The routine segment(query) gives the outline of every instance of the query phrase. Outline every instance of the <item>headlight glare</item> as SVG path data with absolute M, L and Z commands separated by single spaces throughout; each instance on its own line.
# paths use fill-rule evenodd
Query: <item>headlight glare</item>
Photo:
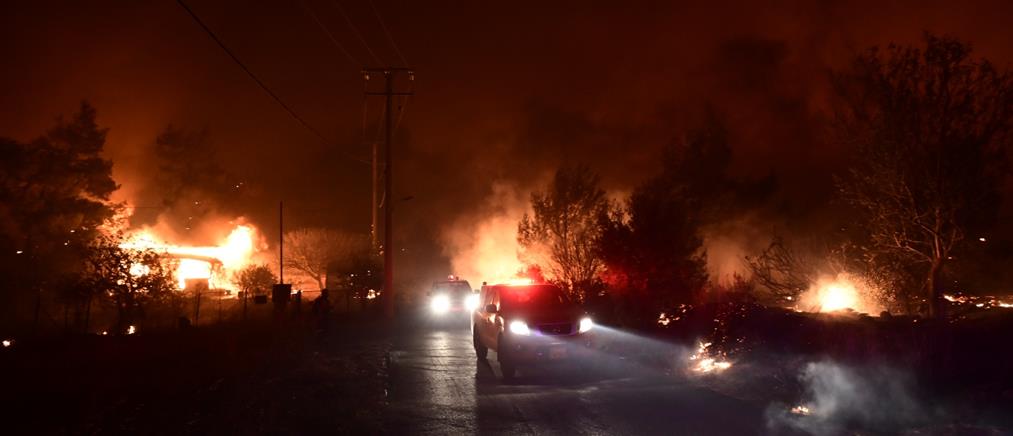
M 514 334 L 527 336 L 531 334 L 530 330 L 527 324 L 523 321 L 518 321 L 514 320 L 509 324 L 509 328 L 510 332 Z
M 448 296 L 444 295 L 437 295 L 432 298 L 430 305 L 432 311 L 437 314 L 442 314 L 447 312 L 450 308 L 451 304 Z
M 593 325 L 593 320 L 589 317 L 585 317 L 580 320 L 579 327 L 579 333 L 584 333 L 592 329 Z
M 470 294 L 465 297 L 464 304 L 467 310 L 472 311 L 476 310 L 479 306 L 479 294 Z

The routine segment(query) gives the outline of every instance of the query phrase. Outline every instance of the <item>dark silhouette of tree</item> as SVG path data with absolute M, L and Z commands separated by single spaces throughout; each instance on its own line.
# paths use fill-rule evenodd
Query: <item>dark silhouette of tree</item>
M 91 290 L 115 307 L 118 313 L 117 330 L 121 333 L 137 321 L 137 317 L 148 305 L 166 300 L 178 290 L 178 284 L 174 274 L 177 264 L 154 250 L 136 250 L 120 248 L 123 241 L 122 235 L 100 235 L 91 242 L 83 263 L 84 269 L 81 279 L 81 285 Z
M 223 167 L 207 129 L 197 130 L 187 130 L 169 124 L 156 138 L 152 151 L 152 176 L 142 190 L 141 198 L 152 204 L 160 204 L 159 208 L 149 207 L 138 209 L 131 218 L 135 224 L 154 221 L 159 215 L 167 216 L 180 231 L 189 230 L 205 217 L 214 212 L 229 212 L 235 209 L 247 191 L 247 185 Z
M 696 301 L 708 278 L 706 271 L 706 255 L 703 250 L 700 226 L 736 216 L 739 212 L 762 203 L 773 190 L 774 180 L 770 177 L 757 181 L 738 181 L 728 174 L 731 154 L 726 131 L 720 121 L 713 114 L 703 127 L 690 132 L 683 141 L 669 145 L 662 157 L 662 172 L 638 186 L 624 205 L 599 216 L 603 230 L 598 246 L 605 263 L 604 279 L 614 291 L 625 295 L 622 299 L 627 306 L 621 311 L 634 322 L 655 319 L 659 312 L 674 305 Z
M 603 265 L 596 243 L 601 233 L 598 217 L 608 209 L 609 203 L 600 185 L 599 178 L 585 166 L 564 166 L 557 171 L 552 181 L 545 191 L 532 193 L 531 200 L 533 215 L 525 213 L 518 227 L 518 240 L 528 260 L 541 266 L 549 279 L 567 289 L 578 300 L 585 298 L 584 292 L 592 286 Z
M 244 294 L 267 294 L 271 289 L 273 285 L 277 283 L 277 277 L 267 265 L 261 264 L 251 264 L 234 273 L 232 279 Z
M 691 302 L 707 280 L 705 256 L 702 252 L 702 241 L 698 234 L 698 212 L 690 206 L 679 185 L 673 184 L 671 179 L 662 176 L 651 179 L 637 188 L 622 209 L 613 209 L 610 213 L 601 216 L 603 230 L 598 242 L 598 248 L 605 265 L 605 280 L 611 288 L 624 295 L 623 300 L 627 306 L 623 311 L 634 323 L 657 317 L 659 311 L 676 304 Z
M 67 276 L 79 273 L 80 261 L 86 254 L 101 225 L 113 216 L 115 206 L 108 200 L 117 187 L 111 176 L 112 163 L 101 156 L 107 130 L 96 126 L 96 109 L 85 102 L 71 119 L 58 118 L 55 127 L 44 136 L 26 144 L 8 139 L 0 139 L 0 250 L 0 278 L 6 284 L 0 292 L 0 305 L 9 310 L 19 307 L 30 296 L 35 295 L 36 319 L 43 291 L 56 289 L 74 281 Z M 69 292 L 65 297 L 72 297 L 76 292 Z
M 328 267 L 350 261 L 358 255 L 368 250 L 369 243 L 367 239 L 362 236 L 330 229 L 320 228 L 305 228 L 287 232 L 284 237 L 285 252 L 284 259 L 284 266 L 298 271 L 304 274 L 318 285 L 319 289 L 325 288 L 325 281 L 327 277 Z
M 327 276 L 327 287 L 333 291 L 343 291 L 347 301 L 350 305 L 351 299 L 358 298 L 360 303 L 364 303 L 369 290 L 380 290 L 383 284 L 382 269 L 382 259 L 374 252 L 370 248 L 368 244 L 358 244 L 349 255 L 340 257 L 328 265 Z
M 957 40 L 926 35 L 924 48 L 891 45 L 885 50 L 873 49 L 857 57 L 851 70 L 835 78 L 840 101 L 835 131 L 841 141 L 855 150 L 854 164 L 838 182 L 841 197 L 863 214 L 861 226 L 868 232 L 864 255 L 870 263 L 899 265 L 891 269 L 904 273 L 903 264 L 916 265 L 930 315 L 941 316 L 943 307 L 941 278 L 948 261 L 958 252 L 967 235 L 974 235 L 991 225 L 998 207 L 998 188 L 1006 170 L 1006 154 L 1011 138 L 1009 134 L 1013 112 L 1013 75 L 1008 71 L 998 71 L 989 61 L 972 58 L 970 46 Z M 902 293 L 914 293 L 914 289 L 903 289 Z
M 729 171 L 732 160 L 732 151 L 729 143 L 728 132 L 723 122 L 717 114 L 708 109 L 706 118 L 701 126 L 690 131 L 682 141 L 673 142 L 663 153 L 663 172 L 659 177 L 670 187 L 677 190 L 679 195 L 698 218 L 701 224 L 715 223 L 740 216 L 743 211 L 759 206 L 771 196 L 777 184 L 772 175 L 756 180 L 743 180 L 733 177 Z
M 746 261 L 752 275 L 753 281 L 763 289 L 768 295 L 762 295 L 761 301 L 768 304 L 780 305 L 799 301 L 798 297 L 813 283 L 817 272 L 817 266 L 812 262 L 812 258 L 801 254 L 787 245 L 781 237 L 775 237 L 765 250 L 756 256 L 747 257 Z
M 265 295 L 269 293 L 273 286 L 278 280 L 270 268 L 266 265 L 251 264 L 234 273 L 232 280 L 239 288 L 242 293 L 243 305 L 243 315 L 245 320 L 247 311 L 248 302 L 250 295 Z

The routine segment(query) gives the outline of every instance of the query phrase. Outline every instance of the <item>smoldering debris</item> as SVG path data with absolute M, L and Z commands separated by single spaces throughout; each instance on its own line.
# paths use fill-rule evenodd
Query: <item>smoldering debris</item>
M 800 431 L 816 435 L 833 435 L 862 430 L 891 433 L 922 426 L 931 418 L 925 406 L 916 399 L 913 377 L 903 371 L 886 367 L 867 367 L 863 368 L 847 366 L 831 361 L 809 362 L 798 376 L 803 392 L 802 398 L 794 404 L 774 403 L 766 409 L 767 429 L 774 433 Z

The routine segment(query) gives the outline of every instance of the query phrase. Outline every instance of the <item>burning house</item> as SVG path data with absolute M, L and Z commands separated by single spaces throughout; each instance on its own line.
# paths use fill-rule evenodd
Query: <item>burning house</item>
M 120 245 L 123 249 L 152 250 L 163 254 L 166 258 L 177 262 L 175 274 L 179 289 L 183 291 L 193 291 L 202 289 L 227 291 L 225 295 L 235 295 L 236 286 L 232 281 L 233 274 L 252 262 L 260 247 L 259 234 L 253 226 L 245 224 L 235 226 L 219 244 L 202 246 L 173 244 L 160 237 L 151 229 L 145 229 L 130 236 L 127 241 Z

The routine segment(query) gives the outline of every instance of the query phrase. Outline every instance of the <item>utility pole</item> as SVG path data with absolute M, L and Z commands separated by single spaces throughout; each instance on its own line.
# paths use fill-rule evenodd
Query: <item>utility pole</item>
M 384 173 L 384 238 L 383 242 L 384 266 L 384 283 L 382 297 L 383 301 L 384 315 L 388 318 L 394 318 L 394 302 L 395 292 L 393 286 L 393 274 L 395 250 L 393 246 L 393 170 L 392 166 L 393 156 L 392 150 L 393 120 L 393 96 L 413 96 L 413 91 L 401 92 L 394 92 L 394 82 L 397 74 L 403 73 L 407 75 L 409 81 L 414 82 L 414 71 L 408 68 L 385 67 L 381 68 L 367 68 L 363 70 L 364 79 L 368 81 L 371 73 L 383 74 L 385 81 L 384 92 L 370 92 L 367 85 L 366 96 L 385 96 L 385 116 Z M 374 152 L 374 169 L 377 161 Z
M 378 143 L 374 140 L 372 144 L 372 177 L 371 184 L 372 188 L 371 199 L 371 223 L 370 228 L 371 250 L 376 250 L 378 246 L 377 242 L 378 222 L 378 182 L 379 178 L 378 165 Z
M 283 256 L 284 249 L 284 240 L 283 209 L 283 201 L 280 201 L 279 204 L 279 284 L 284 284 L 284 261 L 283 263 L 284 255 Z

